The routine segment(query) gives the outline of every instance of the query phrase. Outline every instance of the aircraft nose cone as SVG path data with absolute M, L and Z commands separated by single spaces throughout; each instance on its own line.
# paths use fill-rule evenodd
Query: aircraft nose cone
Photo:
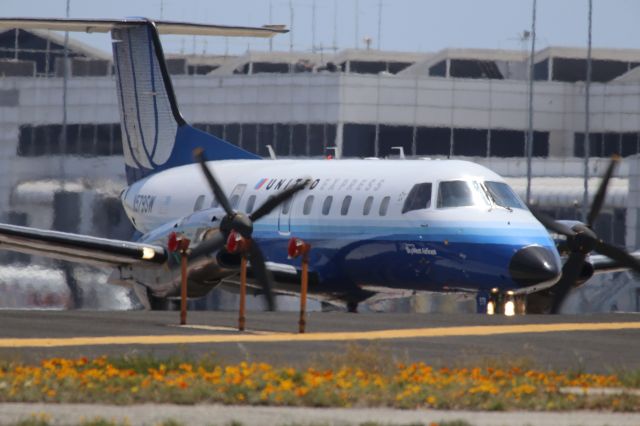
M 518 250 L 513 256 L 509 266 L 509 270 L 513 281 L 523 287 L 534 285 L 553 280 L 558 278 L 560 274 L 560 267 L 553 252 L 546 248 L 539 246 L 530 246 Z

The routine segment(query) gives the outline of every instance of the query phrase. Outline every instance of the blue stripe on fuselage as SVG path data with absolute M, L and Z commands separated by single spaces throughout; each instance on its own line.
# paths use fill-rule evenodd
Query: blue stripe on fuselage
M 432 226 L 428 228 L 400 226 L 401 221 L 385 226 L 343 225 L 338 223 L 320 228 L 312 224 L 301 225 L 293 223 L 291 233 L 281 234 L 276 231 L 276 223 L 268 219 L 255 224 L 253 236 L 269 261 L 300 267 L 300 260 L 287 258 L 287 244 L 291 235 L 302 239 L 311 244 L 310 269 L 318 274 L 320 285 L 311 291 L 327 293 L 343 293 L 358 292 L 358 286 L 371 286 L 429 291 L 443 291 L 459 289 L 487 291 L 494 287 L 504 290 L 520 288 L 518 284 L 512 281 L 509 271 L 509 265 L 515 252 L 529 245 L 540 245 L 555 253 L 558 264 L 560 260 L 553 242 L 544 229 L 533 226 L 513 226 L 509 229 L 498 228 L 496 223 L 490 223 L 491 227 L 467 226 Z M 188 224 L 194 228 L 209 227 L 208 216 L 205 222 Z
M 329 240 L 305 240 L 312 245 L 310 261 L 310 268 L 318 273 L 322 282 L 322 290 L 329 292 L 338 292 L 350 287 L 367 285 L 371 286 L 432 291 L 463 289 L 488 290 L 495 287 L 505 290 L 519 288 L 519 285 L 512 281 L 508 269 L 511 258 L 516 251 L 524 246 L 520 244 L 452 243 L 447 244 L 431 242 L 427 243 L 388 238 L 384 240 L 373 239 L 365 241 L 361 240 L 342 246 L 336 246 Z M 299 262 L 286 259 L 286 238 L 280 241 L 274 239 L 262 240 L 256 237 L 256 241 L 264 250 L 268 260 L 279 263 L 287 263 L 299 266 Z M 427 253 L 436 254 L 408 254 L 406 244 L 411 244 L 414 250 L 427 249 Z
M 462 233 L 449 233 L 446 228 L 432 229 L 427 232 L 421 229 L 392 228 L 396 233 L 378 232 L 386 228 L 371 230 L 364 234 L 351 227 L 345 229 L 326 231 L 297 229 L 291 234 L 312 244 L 310 267 L 321 276 L 323 290 L 330 292 L 343 290 L 347 287 L 364 285 L 432 291 L 440 291 L 457 288 L 487 290 L 496 287 L 505 290 L 519 288 L 518 284 L 512 281 L 509 271 L 510 260 L 516 251 L 528 245 L 540 245 L 557 254 L 554 244 L 547 233 L 534 229 L 513 230 L 510 234 L 486 232 L 486 229 L 467 229 Z M 286 248 L 289 235 L 277 236 L 272 227 L 269 231 L 257 224 L 254 236 L 270 261 L 298 265 L 298 262 L 287 259 Z

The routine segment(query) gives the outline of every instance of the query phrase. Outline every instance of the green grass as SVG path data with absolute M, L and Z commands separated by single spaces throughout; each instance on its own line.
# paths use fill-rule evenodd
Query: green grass
M 624 386 L 632 388 L 640 388 L 640 369 L 636 370 L 624 371 L 617 372 L 618 377 Z

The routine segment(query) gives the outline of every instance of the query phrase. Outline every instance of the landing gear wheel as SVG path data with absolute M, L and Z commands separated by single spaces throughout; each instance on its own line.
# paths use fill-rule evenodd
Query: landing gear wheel
M 492 291 L 489 297 L 487 304 L 487 315 L 498 315 L 504 313 L 504 294 L 500 292 L 496 291 Z
M 358 304 L 360 303 L 353 301 L 348 301 L 347 304 L 347 311 L 350 313 L 357 313 L 358 311 Z
M 510 291 L 506 292 L 492 291 L 487 302 L 487 309 L 486 311 L 488 315 L 496 315 L 500 314 L 508 316 L 521 315 L 526 314 L 526 296 L 522 295 L 515 295 Z
M 515 315 L 525 315 L 527 312 L 527 299 L 526 295 L 517 295 L 519 296 L 515 296 Z
M 149 294 L 148 297 L 149 301 L 150 309 L 154 311 L 172 311 L 177 310 L 177 305 L 176 301 L 165 298 L 159 298 Z

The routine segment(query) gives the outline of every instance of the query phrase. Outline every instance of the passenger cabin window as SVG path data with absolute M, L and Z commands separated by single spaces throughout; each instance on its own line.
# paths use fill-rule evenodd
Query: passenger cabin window
M 408 195 L 403 206 L 402 214 L 413 210 L 417 210 L 426 209 L 430 207 L 432 191 L 432 183 L 421 183 L 413 186 Z
M 238 194 L 234 195 L 230 198 L 229 202 L 231 206 L 231 208 L 236 209 L 238 205 L 240 199 L 240 195 L 236 195 Z
M 525 205 L 516 194 L 506 183 L 487 181 L 484 184 L 491 197 L 496 204 L 503 207 L 523 209 L 527 209 Z
M 437 206 L 438 208 L 457 207 L 470 206 L 474 205 L 474 198 L 468 183 L 465 181 L 447 181 L 445 182 L 440 182 L 438 191 Z
M 352 196 L 348 195 L 343 199 L 343 200 L 341 208 L 341 215 L 346 216 L 348 213 L 352 198 Z
M 248 199 L 245 208 L 245 212 L 248 214 L 252 213 L 254 208 L 256 197 L 256 195 L 251 195 Z
M 314 197 L 313 195 L 309 195 L 306 199 L 304 203 L 303 210 L 303 214 L 305 215 L 309 215 L 312 209 L 313 205 Z
M 198 196 L 195 202 L 193 210 L 195 212 L 201 210 L 204 204 L 205 195 L 201 195 L 199 196 Z
M 369 196 L 365 201 L 363 208 L 363 215 L 365 216 L 369 215 L 373 202 L 373 196 Z
M 382 199 L 379 209 L 379 215 L 381 216 L 385 216 L 387 213 L 390 201 L 390 196 L 387 196 Z
M 327 196 L 324 201 L 323 203 L 322 210 L 322 214 L 326 216 L 327 215 L 330 213 L 333 197 L 331 196 Z
M 246 184 L 238 184 L 234 189 L 231 194 L 229 201 L 231 208 L 236 209 L 238 208 L 239 202 L 247 186 Z

